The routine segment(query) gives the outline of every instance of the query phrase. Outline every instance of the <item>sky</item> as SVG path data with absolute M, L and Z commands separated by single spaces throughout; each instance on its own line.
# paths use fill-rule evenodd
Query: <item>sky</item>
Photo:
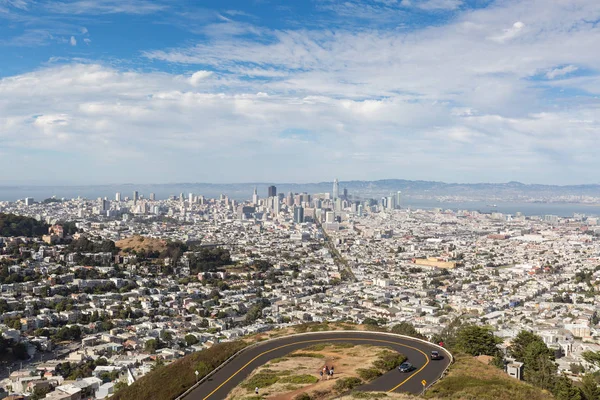
M 556 184 L 599 183 L 600 159 L 600 2 L 596 0 L 295 0 L 144 1 L 139 0 L 0 0 L 0 185 L 208 182 L 217 183 L 258 182 L 314 182 L 339 180 L 416 179 L 455 182 L 509 182 Z

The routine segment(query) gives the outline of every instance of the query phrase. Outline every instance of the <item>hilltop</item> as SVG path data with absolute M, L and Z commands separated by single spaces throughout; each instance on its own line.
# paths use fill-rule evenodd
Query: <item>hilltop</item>
M 147 254 L 147 253 L 156 252 L 160 253 L 167 249 L 167 242 L 164 240 L 136 235 L 131 237 L 120 240 L 115 243 L 116 247 L 120 250 L 120 254 L 124 254 L 133 252 Z
M 484 364 L 473 357 L 465 355 L 459 355 L 445 378 L 432 386 L 422 398 L 433 400 L 540 400 L 550 400 L 554 397 L 549 393 L 524 382 L 515 380 L 493 366 Z M 202 377 L 251 341 L 262 339 L 257 337 L 238 341 L 218 344 L 209 349 L 189 355 L 169 365 L 158 368 L 137 381 L 132 385 L 121 390 L 112 397 L 115 400 L 157 400 L 172 399 L 181 394 L 195 382 L 194 370 L 199 370 Z M 339 398 L 344 400 L 365 399 L 414 399 L 419 397 L 401 394 L 355 392 Z

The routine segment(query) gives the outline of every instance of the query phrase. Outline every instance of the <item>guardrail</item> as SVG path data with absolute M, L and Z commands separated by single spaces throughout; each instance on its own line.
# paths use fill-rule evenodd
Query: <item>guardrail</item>
M 454 361 L 453 355 L 445 348 L 434 343 L 421 339 L 409 336 L 396 334 L 387 332 L 370 331 L 350 330 L 336 331 L 330 331 L 308 332 L 292 334 L 269 339 L 257 342 L 245 347 L 237 352 L 217 367 L 210 372 L 179 396 L 174 399 L 177 400 L 182 400 L 195 389 L 207 380 L 226 365 L 232 361 L 237 357 L 244 352 L 267 343 L 272 342 L 286 338 L 308 336 L 318 334 L 338 334 L 343 333 L 366 334 L 384 335 L 420 342 L 436 348 L 442 351 L 449 357 L 450 361 L 438 379 L 429 383 L 424 387 L 423 392 L 432 385 L 444 376 L 450 366 Z

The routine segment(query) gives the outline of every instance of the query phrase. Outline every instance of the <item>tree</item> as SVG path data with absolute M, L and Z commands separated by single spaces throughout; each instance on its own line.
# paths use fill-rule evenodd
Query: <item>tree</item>
M 581 393 L 579 389 L 573 385 L 573 382 L 566 376 L 563 375 L 557 379 L 554 385 L 552 392 L 554 395 L 556 400 L 581 400 Z
M 512 341 L 509 350 L 510 355 L 517 361 L 522 362 L 524 358 L 526 349 L 530 344 L 534 342 L 544 343 L 541 337 L 535 334 L 525 330 L 522 330 Z
M 443 343 L 444 346 L 450 349 L 454 349 L 456 342 L 458 333 L 464 325 L 462 320 L 458 317 L 453 320 L 442 330 L 440 334 L 437 334 L 432 337 L 432 342 L 437 343 Z
M 17 344 L 13 346 L 13 355 L 19 359 L 24 360 L 28 358 L 28 354 L 26 345 L 22 343 L 17 343 Z
M 365 318 L 362 322 L 363 325 L 368 325 L 377 326 L 379 325 L 378 321 L 372 318 Z
M 199 341 L 198 339 L 195 335 L 189 334 L 185 336 L 185 341 L 187 346 L 191 346 L 198 343 Z
M 502 342 L 500 339 L 495 337 L 489 328 L 473 325 L 469 325 L 459 329 L 456 340 L 456 349 L 458 350 L 475 356 L 480 355 L 496 356 L 499 352 L 497 345 Z
M 594 400 L 600 398 L 600 389 L 598 385 L 598 376 L 592 373 L 588 373 L 583 376 L 581 383 L 581 390 L 582 396 L 584 400 Z
M 156 339 L 150 339 L 147 341 L 146 342 L 144 347 L 146 352 L 153 353 L 155 353 L 158 348 L 158 340 Z
M 426 338 L 418 332 L 414 327 L 413 325 L 407 322 L 402 322 L 400 323 L 395 325 L 391 328 L 391 332 L 397 334 L 409 336 L 418 338 L 422 339 Z
M 552 390 L 555 382 L 557 367 L 553 360 L 553 354 L 543 342 L 535 341 L 527 346 L 523 357 L 524 369 L 524 379 L 529 382 L 543 389 Z
M 586 361 L 599 367 L 600 367 L 600 352 L 586 351 L 582 353 L 582 358 Z

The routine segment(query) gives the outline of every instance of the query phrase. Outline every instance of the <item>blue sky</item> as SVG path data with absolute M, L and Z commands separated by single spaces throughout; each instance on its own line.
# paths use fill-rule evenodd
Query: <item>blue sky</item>
M 285 182 L 395 178 L 465 182 L 598 183 L 600 131 L 599 91 L 600 41 L 600 4 L 594 0 L 518 1 L 463 0 L 163 1 L 125 0 L 0 0 L 0 170 L 11 172 L 0 176 L 0 184 L 63 184 L 280 181 Z

